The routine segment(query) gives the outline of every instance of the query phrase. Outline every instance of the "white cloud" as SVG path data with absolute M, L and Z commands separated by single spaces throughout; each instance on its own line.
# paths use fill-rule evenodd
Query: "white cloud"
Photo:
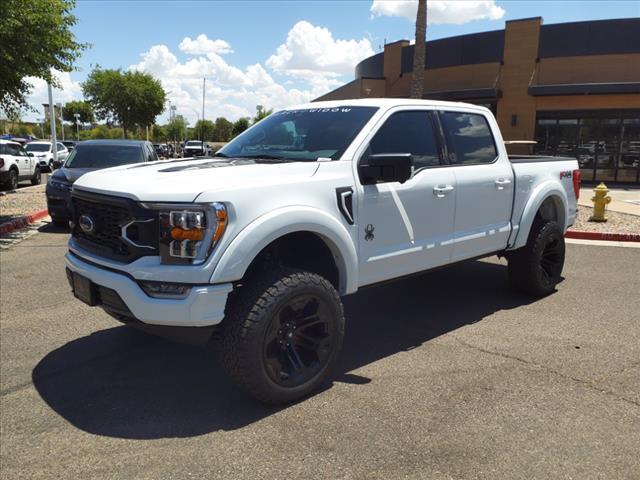
M 27 97 L 27 101 L 30 106 L 36 109 L 36 111 L 24 111 L 22 116 L 25 120 L 36 121 L 44 117 L 44 112 L 41 104 L 49 104 L 47 82 L 41 78 L 31 77 L 24 79 L 31 84 L 32 88 L 30 93 Z M 54 75 L 58 82 L 61 88 L 54 88 L 52 93 L 54 104 L 61 103 L 63 104 L 69 101 L 82 99 L 82 92 L 80 82 L 73 81 L 69 73 L 55 71 Z
M 462 24 L 481 19 L 497 20 L 502 18 L 505 14 L 505 10 L 496 4 L 496 0 L 428 0 L 427 5 L 427 20 L 429 24 Z M 403 17 L 415 23 L 417 11 L 418 0 L 373 0 L 370 10 L 373 16 L 394 16 Z
M 212 119 L 223 116 L 231 120 L 254 115 L 256 105 L 277 109 L 310 101 L 353 78 L 353 69 L 360 60 L 374 53 L 368 40 L 335 39 L 328 29 L 315 26 L 304 20 L 295 24 L 288 33 L 286 40 L 266 61 L 246 66 L 234 65 L 221 55 L 232 52 L 230 45 L 224 40 L 212 40 L 202 33 L 194 38 L 186 37 L 175 48 L 162 44 L 154 45 L 140 55 L 140 61 L 127 68 L 150 73 L 160 80 L 172 105 L 192 124 L 201 116 L 203 80 L 206 76 L 205 107 L 205 118 Z M 55 94 L 56 102 L 82 98 L 80 84 L 71 80 L 68 74 L 62 74 L 61 81 L 64 90 Z M 46 83 L 36 81 L 36 87 L 29 101 L 36 105 L 46 101 Z M 168 108 L 158 121 L 165 122 L 168 116 Z M 178 56 L 180 52 L 189 54 L 187 59 L 181 60 Z M 103 68 L 118 68 L 114 65 Z
M 212 40 L 208 38 L 206 34 L 199 34 L 195 40 L 193 40 L 189 37 L 184 38 L 179 45 L 179 49 L 184 53 L 196 55 L 212 53 L 222 54 L 233 53 L 230 44 L 225 41 L 220 39 Z
M 226 62 L 220 55 L 213 53 L 195 56 L 185 62 L 180 62 L 166 45 L 155 45 L 142 55 L 142 61 L 129 68 L 149 72 L 161 81 L 173 105 L 177 106 L 177 113 L 183 115 L 193 124 L 201 114 L 203 76 L 207 78 L 205 85 L 205 117 L 212 120 L 222 115 L 231 120 L 255 114 L 255 105 L 263 105 L 268 108 L 281 108 L 292 104 L 308 102 L 326 91 L 309 88 L 287 88 L 277 83 L 262 65 L 258 63 L 241 69 Z
M 193 56 L 182 63 L 167 45 L 155 45 L 141 55 L 141 61 L 129 68 L 151 73 L 161 81 L 173 105 L 177 106 L 177 111 L 194 123 L 200 114 L 202 106 L 202 78 L 206 76 L 205 115 L 210 120 L 222 115 L 232 120 L 254 114 L 256 105 L 277 109 L 296 104 L 308 102 L 351 79 L 355 65 L 364 58 L 374 53 L 368 40 L 336 40 L 328 29 L 315 26 L 304 20 L 295 24 L 289 32 L 286 40 L 264 64 L 258 63 L 243 68 L 230 64 L 219 54 L 226 53 L 217 47 L 223 44 L 229 46 L 224 40 L 211 41 L 204 35 L 197 35 L 196 40 L 186 37 L 177 48 Z M 276 73 L 286 75 L 290 78 L 281 83 L 274 78 L 267 68 Z
M 312 72 L 329 78 L 344 75 L 352 75 L 355 65 L 363 59 L 374 54 L 370 41 L 365 38 L 358 40 L 351 39 L 347 40 L 334 39 L 332 33 L 326 28 L 315 26 L 306 21 L 299 21 L 290 29 L 285 43 L 279 46 L 276 53 L 266 61 L 267 66 L 278 72 L 300 77 L 311 80 Z

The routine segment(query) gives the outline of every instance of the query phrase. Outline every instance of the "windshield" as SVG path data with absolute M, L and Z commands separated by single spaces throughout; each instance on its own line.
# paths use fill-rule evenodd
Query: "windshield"
M 196 146 L 200 147 L 201 146 L 201 142 L 199 141 L 188 141 L 186 144 L 186 146 Z
M 267 158 L 300 161 L 315 161 L 320 158 L 338 159 L 343 153 L 364 125 L 376 111 L 378 107 L 360 107 L 347 106 L 341 107 L 279 111 L 266 118 L 233 140 L 215 155 L 229 157 Z
M 29 152 L 48 152 L 50 149 L 51 145 L 49 144 L 38 144 L 30 143 L 25 146 L 25 149 Z
M 122 165 L 143 162 L 142 150 L 139 146 L 119 145 L 79 145 L 73 150 L 65 163 L 65 168 L 107 168 Z

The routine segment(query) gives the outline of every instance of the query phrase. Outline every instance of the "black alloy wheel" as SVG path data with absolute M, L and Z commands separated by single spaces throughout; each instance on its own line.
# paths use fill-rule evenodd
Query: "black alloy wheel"
M 290 300 L 280 309 L 272 319 L 265 336 L 263 356 L 265 367 L 270 378 L 276 383 L 285 387 L 292 387 L 302 385 L 316 376 L 328 363 L 331 356 L 334 331 L 330 308 L 323 299 L 313 295 L 301 295 Z
M 549 220 L 536 220 L 530 231 L 527 243 L 524 247 L 508 253 L 508 268 L 510 281 L 515 288 L 524 293 L 538 297 L 544 296 L 553 292 L 560 281 L 565 259 L 565 246 L 563 230 L 557 222 Z
M 564 249 L 562 238 L 555 234 L 551 234 L 546 237 L 544 246 L 541 253 L 539 265 L 541 280 L 544 284 L 551 287 L 557 283 L 563 268 L 564 258 Z

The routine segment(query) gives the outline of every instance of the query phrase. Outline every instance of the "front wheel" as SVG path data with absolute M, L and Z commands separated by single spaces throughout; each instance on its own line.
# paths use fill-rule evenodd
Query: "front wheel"
M 15 169 L 11 169 L 8 174 L 8 177 L 5 186 L 6 189 L 11 190 L 16 190 L 18 186 L 18 173 Z
M 331 283 L 321 276 L 314 273 L 289 269 L 279 269 L 274 272 L 255 274 L 242 286 L 230 295 L 224 319 L 213 342 L 218 357 L 227 373 L 238 386 L 261 401 L 274 404 L 291 402 L 308 394 L 317 388 L 328 375 L 335 363 L 341 348 L 344 334 L 344 314 L 340 297 Z
M 565 245 L 563 231 L 557 222 L 553 221 L 536 220 L 532 227 L 526 245 L 510 254 L 508 268 L 510 281 L 517 290 L 530 295 L 538 297 L 546 296 L 554 291 L 556 284 L 560 282 L 565 258 Z

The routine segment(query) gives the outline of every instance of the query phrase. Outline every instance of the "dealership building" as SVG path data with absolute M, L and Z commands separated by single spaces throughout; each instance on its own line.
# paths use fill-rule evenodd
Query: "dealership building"
M 501 128 L 505 140 L 536 140 L 535 151 L 543 154 L 571 156 L 579 160 L 583 180 L 640 183 L 640 18 L 593 21 L 544 25 L 540 17 L 505 22 L 505 29 L 429 41 L 426 45 L 426 63 L 423 98 L 467 102 L 485 106 L 492 110 Z M 329 100 L 374 97 L 408 97 L 412 78 L 414 47 L 407 39 L 384 45 L 384 51 L 363 60 L 355 68 L 356 79 L 316 100 Z

